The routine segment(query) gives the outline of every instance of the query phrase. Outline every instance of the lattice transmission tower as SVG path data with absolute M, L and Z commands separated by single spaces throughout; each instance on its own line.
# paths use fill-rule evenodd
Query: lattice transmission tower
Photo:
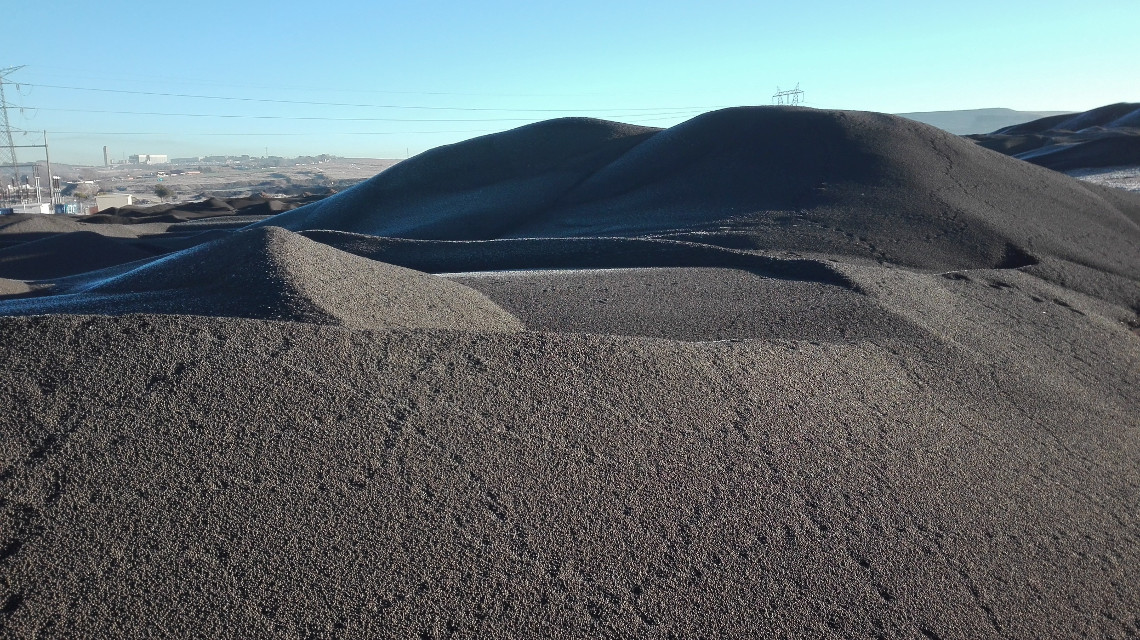
M 8 105 L 5 95 L 4 88 L 8 75 L 23 68 L 23 66 L 0 68 L 0 166 L 10 166 L 12 170 L 12 180 L 14 185 L 18 180 L 18 163 L 8 113 Z
M 803 101 L 804 92 L 800 89 L 799 83 L 797 83 L 794 89 L 781 91 L 777 86 L 777 91 L 773 96 L 774 104 L 781 105 L 788 105 L 793 106 L 801 104 Z

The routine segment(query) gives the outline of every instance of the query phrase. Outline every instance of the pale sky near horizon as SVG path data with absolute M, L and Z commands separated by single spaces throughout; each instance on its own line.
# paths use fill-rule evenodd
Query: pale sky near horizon
M 9 75 L 5 90 L 13 129 L 15 144 L 38 144 L 47 130 L 53 162 L 101 165 L 103 144 L 116 160 L 135 153 L 162 153 L 175 157 L 213 154 L 294 155 L 326 153 L 351 157 L 391 158 L 553 117 L 584 116 L 666 127 L 719 107 L 771 103 L 774 91 L 801 85 L 808 106 L 894 113 L 1000 107 L 1031 111 L 1079 111 L 1116 102 L 1140 102 L 1140 84 L 1130 66 L 1140 57 L 1140 1 L 1110 0 L 1079 6 L 1052 0 L 927 3 L 878 0 L 799 2 L 631 2 L 587 0 L 553 6 L 527 2 L 329 2 L 298 9 L 291 3 L 201 1 L 182 3 L 123 1 L 67 6 L 18 2 L 5 9 L 6 45 L 0 68 L 26 65 Z M 21 161 L 38 159 L 39 149 L 17 149 Z

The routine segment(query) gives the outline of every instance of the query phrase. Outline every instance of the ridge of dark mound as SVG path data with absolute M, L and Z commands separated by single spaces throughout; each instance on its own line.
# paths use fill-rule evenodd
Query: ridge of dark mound
M 90 230 L 79 221 L 83 218 L 60 215 L 28 214 L 0 215 L 0 248 L 43 239 L 56 234 Z M 138 234 L 131 229 L 111 227 L 102 231 L 101 235 L 136 238 Z
M 668 267 L 723 267 L 747 270 L 764 276 L 784 279 L 812 281 L 847 287 L 852 286 L 844 275 L 821 260 L 777 258 L 697 243 L 647 238 L 537 238 L 478 241 L 438 241 L 380 237 L 336 231 L 317 230 L 300 232 L 305 237 L 366 258 L 430 273 L 547 269 L 602 269 Z
M 1098 188 L 998 155 L 946 132 L 902 118 L 878 114 L 777 107 L 741 107 L 708 113 L 666 130 L 636 129 L 599 121 L 555 120 L 440 148 L 399 165 L 343 193 L 258 223 L 301 231 L 323 229 L 420 240 L 481 240 L 502 238 L 652 236 L 743 249 L 801 252 L 884 262 L 932 270 L 1001 267 L 1051 254 L 1129 277 L 1140 276 L 1134 253 L 1140 230 L 1129 218 L 1140 212 L 1140 195 L 1109 202 Z
M 1003 128 L 992 133 L 996 135 L 1012 135 L 1075 132 L 1092 127 L 1111 128 L 1140 126 L 1140 103 L 1115 103 L 1076 114 L 1068 114 L 1048 117 L 1021 124 Z
M 210 218 L 275 215 L 318 200 L 325 195 L 304 194 L 299 196 L 281 198 L 265 197 L 247 197 L 224 199 L 216 197 L 208 197 L 199 201 L 168 203 L 147 206 L 135 205 L 109 208 L 93 215 L 81 218 L 83 223 L 104 225 L 113 224 L 177 223 Z
M 1140 165 L 1140 103 L 1116 103 L 1074 115 L 1055 116 L 1001 129 L 989 134 L 973 135 L 968 137 L 981 146 L 1057 171 L 1069 171 L 1077 169 Z
M 507 331 L 519 328 L 518 320 L 472 289 L 423 273 L 358 257 L 278 228 L 262 228 L 240 232 L 150 261 L 128 271 L 83 283 L 57 295 L 0 302 L 0 315 L 23 315 L 49 313 L 95 313 L 118 314 L 138 312 L 258 318 L 375 328 L 442 328 L 495 331 Z

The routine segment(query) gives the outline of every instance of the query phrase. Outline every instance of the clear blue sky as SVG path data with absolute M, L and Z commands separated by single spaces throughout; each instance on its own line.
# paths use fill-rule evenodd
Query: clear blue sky
M 378 1 L 294 4 L 251 1 L 158 2 L 122 0 L 103 3 L 9 3 L 4 11 L 5 45 L 0 67 L 27 65 L 8 78 L 22 85 L 6 87 L 12 125 L 38 134 L 15 136 L 16 144 L 39 142 L 39 131 L 47 130 L 54 162 L 101 164 L 104 144 L 116 159 L 133 153 L 289 155 L 327 153 L 352 157 L 394 157 L 551 117 L 583 115 L 665 127 L 719 106 L 770 104 L 773 92 L 800 84 L 809 107 L 901 112 L 1003 107 L 1021 110 L 1083 110 L 1119 101 L 1140 101 L 1140 83 L 1133 68 L 1140 55 L 1140 1 L 1104 0 L 1085 5 L 1054 1 L 965 0 L 952 3 L 870 1 L 782 2 L 508 2 Z

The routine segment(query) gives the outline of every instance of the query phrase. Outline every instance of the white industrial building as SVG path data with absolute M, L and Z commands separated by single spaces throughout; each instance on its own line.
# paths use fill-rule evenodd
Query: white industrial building
M 23 203 L 7 205 L 16 214 L 48 214 L 52 213 L 52 207 L 51 203 L 40 203 Z
M 152 165 L 157 164 L 169 164 L 169 157 L 165 154 L 137 154 L 128 156 L 128 160 L 132 164 Z
M 133 204 L 133 196 L 129 194 L 113 193 L 115 194 L 100 194 L 95 196 L 96 206 L 96 211 L 102 211 L 114 207 L 121 207 Z

